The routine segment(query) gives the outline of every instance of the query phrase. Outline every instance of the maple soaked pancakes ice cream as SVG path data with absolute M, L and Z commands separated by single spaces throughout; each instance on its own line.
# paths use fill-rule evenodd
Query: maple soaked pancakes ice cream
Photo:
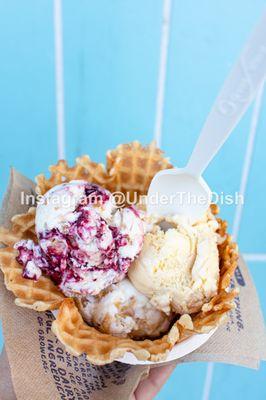
M 55 186 L 47 192 L 36 210 L 35 228 L 38 242 L 29 239 L 17 242 L 14 247 L 18 250 L 17 260 L 23 267 L 23 277 L 37 281 L 43 274 L 49 276 L 66 296 L 75 298 L 86 322 L 104 332 L 123 337 L 142 338 L 155 338 L 166 332 L 176 315 L 198 312 L 204 303 L 216 294 L 219 275 L 219 263 L 216 232 L 218 225 L 211 213 L 205 215 L 199 222 L 192 224 L 178 216 L 161 219 L 148 215 L 134 207 L 118 208 L 109 191 L 97 185 L 81 180 L 77 180 Z
M 99 329 L 100 331 L 123 337 L 129 336 L 134 338 L 157 337 L 168 330 L 172 318 L 152 305 L 148 298 L 139 292 L 137 290 L 127 278 L 118 283 L 111 285 L 97 296 L 89 296 L 79 301 L 80 309 L 83 316 L 86 321 Z
M 173 311 L 179 314 L 192 313 L 200 310 L 202 305 L 216 294 L 219 276 L 219 258 L 217 246 L 217 236 L 216 232 L 218 225 L 212 214 L 208 213 L 199 221 L 191 225 L 185 218 L 175 217 L 167 218 L 163 221 L 158 220 L 153 230 L 145 235 L 142 251 L 129 270 L 129 277 L 135 287 L 142 293 L 149 297 L 154 306 L 167 313 Z M 159 225 L 163 222 L 168 224 L 168 229 L 164 229 Z

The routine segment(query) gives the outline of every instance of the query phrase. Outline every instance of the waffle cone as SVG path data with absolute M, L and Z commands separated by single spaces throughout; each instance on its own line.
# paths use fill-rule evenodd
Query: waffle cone
M 237 247 L 226 232 L 227 228 L 226 222 L 218 218 L 219 227 L 218 232 L 223 239 L 222 243 L 218 245 L 220 261 L 220 275 L 218 292 L 209 303 L 203 305 L 201 311 L 190 316 L 184 315 L 176 321 L 168 333 L 158 339 L 137 341 L 127 338 L 121 338 L 102 333 L 85 323 L 74 300 L 65 298 L 54 285 L 49 278 L 43 277 L 37 282 L 26 280 L 21 277 L 21 268 L 15 260 L 16 252 L 11 246 L 21 238 L 31 238 L 35 236 L 34 229 L 34 210 L 30 209 L 27 214 L 13 217 L 11 230 L 0 229 L 0 241 L 10 247 L 0 250 L 0 266 L 4 274 L 7 287 L 19 298 L 15 301 L 18 305 L 30 307 L 41 311 L 60 307 L 59 313 L 52 327 L 53 331 L 69 352 L 78 355 L 86 353 L 90 362 L 100 365 L 108 363 L 122 356 L 128 351 L 133 353 L 140 360 L 160 361 L 165 359 L 174 345 L 186 339 L 196 333 L 205 333 L 222 323 L 225 319 L 227 312 L 235 306 L 233 301 L 237 291 L 229 291 L 230 281 L 237 265 L 238 255 Z M 50 179 L 41 174 L 36 178 L 37 184 L 36 193 L 43 194 L 55 185 L 75 179 L 83 179 L 103 186 L 114 192 L 119 191 L 130 194 L 130 200 L 135 193 L 139 195 L 146 194 L 151 180 L 155 173 L 166 168 L 171 168 L 169 161 L 153 143 L 146 147 L 142 147 L 137 141 L 129 144 L 120 145 L 114 150 L 108 152 L 106 168 L 101 164 L 94 163 L 88 156 L 77 158 L 75 167 L 69 167 L 65 161 L 59 161 L 57 165 L 50 167 Z M 22 290 L 18 292 L 17 286 L 10 279 L 9 267 L 23 282 L 21 286 Z M 218 212 L 218 206 L 212 206 L 212 212 L 215 216 Z M 39 291 L 41 285 L 42 299 Z

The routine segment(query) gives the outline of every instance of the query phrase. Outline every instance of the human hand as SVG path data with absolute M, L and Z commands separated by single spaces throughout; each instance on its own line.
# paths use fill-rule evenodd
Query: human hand
M 156 367 L 151 369 L 149 375 L 145 380 L 141 381 L 133 395 L 130 400 L 153 400 L 169 377 L 175 368 L 176 364 L 171 364 L 169 365 L 160 367 Z

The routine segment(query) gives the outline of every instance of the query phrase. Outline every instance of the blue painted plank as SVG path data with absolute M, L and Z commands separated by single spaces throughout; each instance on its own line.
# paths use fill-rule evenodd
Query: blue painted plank
M 75 2 L 67 0 L 63 3 L 64 27 L 64 43 L 66 114 L 67 146 L 67 156 L 72 159 L 77 155 L 88 153 L 95 161 L 104 160 L 107 149 L 113 148 L 120 143 L 124 143 L 137 139 L 147 143 L 152 139 L 155 114 L 158 69 L 159 61 L 161 27 L 162 17 L 162 0 L 132 1 L 118 0 L 114 2 L 103 0 L 96 2 L 79 2 L 78 8 Z
M 266 159 L 265 155 L 266 143 L 266 89 L 265 89 L 262 103 L 260 117 L 258 122 L 257 131 L 254 148 L 253 160 L 250 171 L 248 182 L 242 221 L 240 229 L 239 240 L 240 247 L 243 252 L 258 253 L 266 253 L 265 228 L 266 203 L 265 199 L 266 195 L 266 177 L 265 173 L 266 169 Z
M 186 399 L 193 400 L 197 400 L 201 399 L 203 387 L 202 383 L 205 377 L 205 363 L 190 363 L 188 364 L 182 364 L 177 366 L 173 373 L 168 381 L 156 397 L 156 400 L 169 400 L 171 399 L 176 400 L 181 398 Z
M 56 127 L 55 104 L 54 60 L 53 5 L 52 0 L 29 0 L 21 2 L 11 0 L 7 2 L 0 1 L 0 51 L 1 55 L 0 72 L 0 109 L 1 113 L 0 126 L 1 143 L 0 150 L 0 177 L 1 181 L 0 194 L 1 199 L 6 187 L 11 164 L 30 178 L 43 171 L 47 171 L 48 165 L 56 161 Z M 0 328 L 0 350 L 3 340 Z
M 210 398 L 212 400 L 236 399 L 247 400 L 253 399 L 260 400 L 264 400 L 266 396 L 265 374 L 266 372 L 266 363 L 263 363 L 259 371 L 244 368 L 221 364 L 215 364 L 213 383 Z
M 12 165 L 31 178 L 41 171 L 46 171 L 48 165 L 56 160 L 56 129 L 55 106 L 54 57 L 53 18 L 53 1 L 41 0 L 37 2 L 33 0 L 29 0 L 22 2 L 12 0 L 7 2 L 1 0 L 0 7 L 0 51 L 1 55 L 0 72 L 0 108 L 1 112 L 0 127 L 1 136 L 0 157 L 1 184 L 0 195 L 4 192 L 9 172 L 9 166 Z
M 196 3 L 192 0 L 184 2 L 173 2 L 173 11 L 170 40 L 169 59 L 166 93 L 165 116 L 162 141 L 163 147 L 178 166 L 183 166 L 187 161 L 197 137 L 224 80 L 237 57 L 250 31 L 256 23 L 265 4 L 265 0 L 257 0 L 251 3 L 239 1 L 232 2 L 229 0 L 212 2 L 207 0 Z M 232 194 L 239 189 L 244 154 L 250 122 L 250 111 L 216 158 L 209 167 L 205 175 L 214 191 Z M 221 206 L 222 215 L 232 222 L 235 206 Z M 241 11 L 241 24 L 240 21 L 240 9 Z
M 265 382 L 266 364 L 264 361 L 258 371 L 256 371 L 240 367 L 226 365 L 224 364 L 216 364 L 214 370 L 213 381 L 210 399 L 213 400 L 222 400 L 226 398 L 233 399 L 249 400 L 249 399 L 253 398 L 257 400 L 264 400 L 266 397 L 266 387 Z M 266 297 L 265 288 L 266 264 L 252 262 L 254 263 L 249 263 L 250 272 L 256 285 L 264 313 L 264 317 L 266 318 Z

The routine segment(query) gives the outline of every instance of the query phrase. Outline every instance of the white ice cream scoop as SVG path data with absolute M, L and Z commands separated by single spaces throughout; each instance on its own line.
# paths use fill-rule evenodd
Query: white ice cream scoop
M 196 219 L 206 211 L 211 201 L 211 190 L 201 175 L 229 136 L 242 117 L 255 96 L 259 88 L 263 84 L 266 74 L 266 12 L 246 44 L 240 56 L 225 82 L 204 125 L 186 168 L 180 169 L 169 169 L 158 172 L 154 177 L 150 185 L 148 193 L 148 212 L 153 214 L 166 215 L 180 214 Z

